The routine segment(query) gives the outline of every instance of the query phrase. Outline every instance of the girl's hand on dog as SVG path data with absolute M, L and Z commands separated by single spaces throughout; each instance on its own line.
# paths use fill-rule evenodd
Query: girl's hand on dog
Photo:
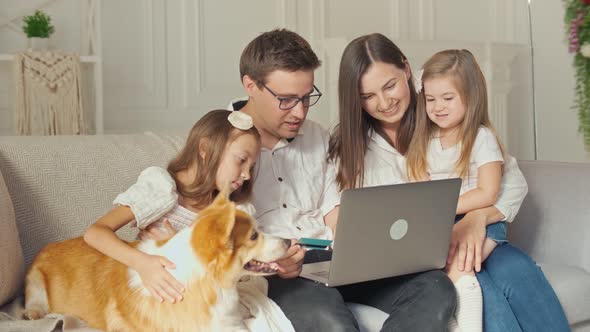
M 283 258 L 277 261 L 280 267 L 280 268 L 277 274 L 284 279 L 288 279 L 295 278 L 299 276 L 301 272 L 305 254 L 305 250 L 298 244 L 296 244 L 297 240 L 292 238 L 291 245 L 286 254 Z
M 138 239 L 142 240 L 151 239 L 157 241 L 167 240 L 174 236 L 177 232 L 171 225 L 168 220 L 169 219 L 164 219 L 163 223 L 164 229 L 158 226 L 152 225 L 148 226 L 145 230 L 141 230 L 138 235 Z
M 158 301 L 168 300 L 169 302 L 174 303 L 183 299 L 182 294 L 184 291 L 184 286 L 173 277 L 166 269 L 175 269 L 175 264 L 166 258 L 161 256 L 151 255 L 145 255 L 143 259 L 133 268 L 138 272 L 144 285 Z

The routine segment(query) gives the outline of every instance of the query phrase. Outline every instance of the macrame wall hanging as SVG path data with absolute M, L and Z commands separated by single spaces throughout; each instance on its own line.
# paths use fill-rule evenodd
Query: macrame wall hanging
M 81 88 L 81 74 L 79 58 L 76 54 L 69 54 L 55 50 L 47 51 L 34 51 L 30 50 L 16 54 L 14 62 L 14 72 L 16 87 L 15 109 L 16 121 L 16 135 L 77 135 L 86 133 L 84 121 Z

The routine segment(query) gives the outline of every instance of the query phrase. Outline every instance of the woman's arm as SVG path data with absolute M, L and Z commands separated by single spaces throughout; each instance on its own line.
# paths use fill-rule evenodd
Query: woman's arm
M 494 206 L 484 208 L 475 210 L 467 213 L 461 221 L 454 225 L 451 240 L 447 262 L 450 264 L 454 259 L 458 259 L 458 269 L 462 271 L 466 270 L 470 272 L 472 268 L 478 272 L 481 270 L 483 246 L 486 236 L 486 229 L 487 225 L 495 223 L 504 220 L 504 215 Z
M 457 214 L 464 214 L 468 212 L 494 205 L 497 201 L 500 190 L 500 185 L 502 177 L 502 162 L 497 161 L 482 165 L 478 168 L 477 187 L 461 195 L 458 202 L 457 210 Z
M 473 266 L 477 272 L 481 269 L 482 255 L 482 248 L 485 240 L 486 226 L 504 220 L 510 222 L 514 219 L 528 191 L 528 186 L 524 177 L 518 166 L 514 157 L 507 155 L 504 164 L 504 173 L 501 180 L 501 187 L 498 199 L 494 206 L 479 209 L 468 212 L 462 220 L 454 226 L 452 236 L 448 259 L 450 263 L 458 254 L 459 262 L 464 262 L 464 269 L 471 269 Z
M 165 268 L 171 269 L 175 268 L 175 264 L 164 257 L 147 254 L 131 246 L 126 242 L 118 238 L 115 232 L 122 227 L 135 219 L 132 209 L 127 206 L 118 206 L 102 217 L 85 232 L 84 236 L 84 240 L 92 247 L 104 254 L 137 271 L 144 285 L 156 299 L 162 302 L 164 298 L 173 303 L 177 300 L 183 299 L 181 293 L 184 289 L 183 285 L 176 280 Z

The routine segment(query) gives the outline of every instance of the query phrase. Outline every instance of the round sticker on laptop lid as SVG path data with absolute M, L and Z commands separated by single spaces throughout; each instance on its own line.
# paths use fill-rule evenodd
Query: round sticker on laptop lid
M 390 237 L 394 240 L 398 240 L 404 237 L 406 234 L 408 230 L 408 223 L 407 221 L 403 219 L 398 219 L 400 220 L 395 221 L 390 228 Z

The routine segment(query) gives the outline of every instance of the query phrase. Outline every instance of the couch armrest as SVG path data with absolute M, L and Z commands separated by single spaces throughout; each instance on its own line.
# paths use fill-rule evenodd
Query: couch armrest
M 508 234 L 510 241 L 523 249 L 539 262 L 557 263 L 580 267 L 590 272 L 590 164 L 535 161 L 520 161 L 519 165 L 529 185 L 529 192 L 515 221 L 509 225 Z

